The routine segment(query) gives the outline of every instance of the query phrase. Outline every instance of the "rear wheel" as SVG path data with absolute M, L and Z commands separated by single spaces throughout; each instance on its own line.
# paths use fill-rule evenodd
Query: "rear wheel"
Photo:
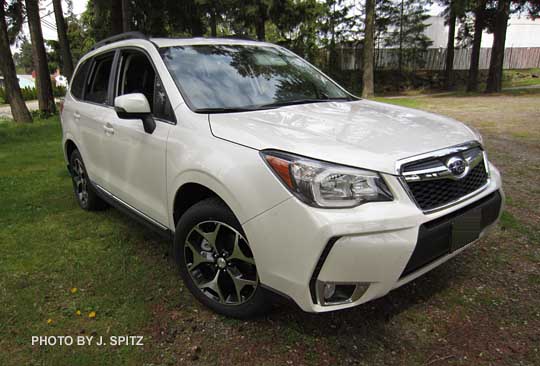
M 175 238 L 175 255 L 183 280 L 188 288 L 198 300 L 216 312 L 227 316 L 239 318 L 247 318 L 262 314 L 269 310 L 268 292 L 260 286 L 255 260 L 241 227 L 234 215 L 223 202 L 217 199 L 211 198 L 198 203 L 191 207 L 180 219 L 177 226 Z
M 70 157 L 70 165 L 75 196 L 81 208 L 90 211 L 104 209 L 107 205 L 97 194 L 91 184 L 82 158 L 78 150 L 74 150 Z

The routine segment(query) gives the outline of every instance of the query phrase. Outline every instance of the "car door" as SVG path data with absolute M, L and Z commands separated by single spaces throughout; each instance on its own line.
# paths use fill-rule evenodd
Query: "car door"
M 122 201 L 146 216 L 165 226 L 168 221 L 167 208 L 166 179 L 166 155 L 167 139 L 174 117 L 166 96 L 154 67 L 148 56 L 141 51 L 130 49 L 123 49 L 119 55 L 115 80 L 115 96 L 133 93 L 142 93 L 147 97 L 156 121 L 156 129 L 150 134 L 145 131 L 141 120 L 135 119 L 122 119 L 116 116 L 111 120 L 113 134 L 109 137 L 108 154 L 110 192 Z M 169 115 L 164 115 L 160 112 L 163 108 L 158 102 L 164 98 L 169 107 Z
M 109 179 L 109 168 L 107 148 L 108 145 L 107 136 L 109 132 L 108 128 L 110 121 L 115 115 L 110 98 L 109 91 L 109 85 L 111 80 L 115 51 L 93 57 L 89 64 L 89 70 L 82 97 L 82 101 L 78 101 L 75 106 L 73 113 L 73 118 L 78 125 L 80 130 L 81 148 L 84 161 L 90 178 L 94 184 L 107 188 Z

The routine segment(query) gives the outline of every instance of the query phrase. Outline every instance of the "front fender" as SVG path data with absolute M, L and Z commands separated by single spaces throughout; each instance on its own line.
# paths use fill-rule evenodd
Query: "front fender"
M 174 230 L 174 224 L 173 213 L 176 194 L 183 185 L 189 183 L 195 183 L 210 189 L 224 201 L 234 213 L 241 224 L 282 202 L 292 196 L 270 171 L 256 150 L 235 144 L 212 136 L 210 142 L 206 141 L 201 143 L 193 142 L 192 146 L 205 148 L 204 152 L 182 151 L 182 144 L 168 149 L 168 156 L 184 157 L 180 159 L 168 159 L 168 172 L 177 172 L 170 176 L 168 187 L 169 226 Z

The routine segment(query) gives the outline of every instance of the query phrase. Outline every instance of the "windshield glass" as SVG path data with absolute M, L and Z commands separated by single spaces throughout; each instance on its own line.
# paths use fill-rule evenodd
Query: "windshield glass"
M 247 110 L 330 100 L 351 100 L 352 97 L 302 59 L 294 55 L 273 47 L 238 45 L 195 45 L 170 47 L 162 50 L 162 56 L 175 81 L 196 112 L 217 112 L 229 110 Z

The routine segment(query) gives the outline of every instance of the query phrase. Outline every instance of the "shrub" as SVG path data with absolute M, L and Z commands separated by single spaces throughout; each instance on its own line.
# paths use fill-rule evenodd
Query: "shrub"
M 37 92 L 36 88 L 25 87 L 21 89 L 22 94 L 24 101 L 33 100 L 37 99 Z
M 24 100 L 27 101 L 31 100 L 35 100 L 38 98 L 37 91 L 36 87 L 25 87 L 20 89 Z M 66 87 L 56 87 L 53 83 L 53 93 L 54 97 L 64 97 L 66 93 Z M 4 104 L 7 103 L 6 93 L 4 88 L 0 88 L 0 104 Z

